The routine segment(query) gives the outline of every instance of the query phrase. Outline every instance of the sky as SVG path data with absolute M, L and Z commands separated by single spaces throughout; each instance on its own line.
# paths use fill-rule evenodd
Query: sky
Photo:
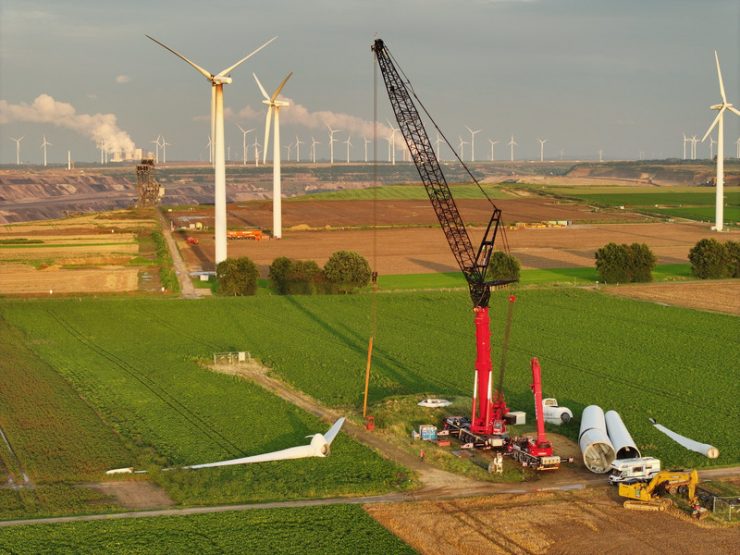
M 345 0 L 288 1 L 218 0 L 202 1 L 0 0 L 0 164 L 15 163 L 16 146 L 10 137 L 22 137 L 22 160 L 40 164 L 42 135 L 47 135 L 49 163 L 66 163 L 67 149 L 78 162 L 99 159 L 96 142 L 103 135 L 118 143 L 151 149 L 158 134 L 166 137 L 168 160 L 207 160 L 211 85 L 188 65 L 145 37 L 149 34 L 216 74 L 276 35 L 278 39 L 232 72 L 233 83 L 225 86 L 226 138 L 233 161 L 242 159 L 242 135 L 237 126 L 257 129 L 259 142 L 263 140 L 265 106 L 251 73 L 255 72 L 271 92 L 288 72 L 294 72 L 282 93 L 293 105 L 280 111 L 283 145 L 299 136 L 304 160 L 315 136 L 318 158 L 328 158 L 326 122 L 340 128 L 334 159 L 346 158 L 346 137 L 352 136 L 352 160 L 364 158 L 363 135 L 372 138 L 374 64 L 369 46 L 377 36 L 383 39 L 422 101 L 456 148 L 460 137 L 470 140 L 465 126 L 482 130 L 476 137 L 476 159 L 490 159 L 492 139 L 496 159 L 508 158 L 508 138 L 516 137 L 516 159 L 539 159 L 539 138 L 546 138 L 545 158 L 596 159 L 600 148 L 605 159 L 662 158 L 682 156 L 682 134 L 702 136 L 715 116 L 708 106 L 720 101 L 714 54 L 718 50 L 728 99 L 740 106 L 740 4 L 735 0 Z M 735 156 L 740 119 L 729 112 L 725 118 L 725 155 Z M 383 122 L 392 115 L 380 77 L 377 90 L 379 119 Z M 387 157 L 386 143 L 381 137 L 378 149 L 380 160 Z M 709 157 L 709 140 L 698 148 L 699 157 Z

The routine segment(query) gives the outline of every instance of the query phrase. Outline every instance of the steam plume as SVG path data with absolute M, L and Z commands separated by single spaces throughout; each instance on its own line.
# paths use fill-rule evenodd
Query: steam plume
M 128 134 L 118 127 L 116 115 L 111 113 L 105 114 L 78 114 L 72 104 L 57 101 L 52 97 L 46 94 L 41 94 L 30 105 L 25 103 L 13 104 L 0 99 L 0 124 L 5 124 L 16 121 L 21 122 L 46 123 L 73 130 L 93 140 L 98 144 L 103 146 L 110 152 L 131 152 L 134 148 L 134 143 Z

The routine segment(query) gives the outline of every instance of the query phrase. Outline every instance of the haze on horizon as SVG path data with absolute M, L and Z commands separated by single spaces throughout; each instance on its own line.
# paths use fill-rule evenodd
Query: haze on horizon
M 192 1 L 126 2 L 3 0 L 0 13 L 0 164 L 15 163 L 15 144 L 9 138 L 23 136 L 23 161 L 40 163 L 42 134 L 55 145 L 49 148 L 49 163 L 65 163 L 68 148 L 78 161 L 95 161 L 99 156 L 83 117 L 64 127 L 8 118 L 9 110 L 32 104 L 41 94 L 50 96 L 68 117 L 102 115 L 106 126 L 112 122 L 146 151 L 159 133 L 168 139 L 168 160 L 206 160 L 210 85 L 191 68 L 143 36 L 152 35 L 216 74 L 276 34 L 279 39 L 232 72 L 233 84 L 225 86 L 226 136 L 233 161 L 241 158 L 242 135 L 235 124 L 256 128 L 261 143 L 265 112 L 252 72 L 271 90 L 291 70 L 295 74 L 284 90 L 285 96 L 303 108 L 290 107 L 281 112 L 283 144 L 300 135 L 304 160 L 309 152 L 311 135 L 321 142 L 316 156 L 327 158 L 327 134 L 320 122 L 334 114 L 352 128 L 353 159 L 362 158 L 362 136 L 372 118 L 373 68 L 370 46 L 376 35 L 384 39 L 426 105 L 455 147 L 459 136 L 469 139 L 465 126 L 483 130 L 476 137 L 476 160 L 489 159 L 489 138 L 497 138 L 496 158 L 509 158 L 504 144 L 513 133 L 519 145 L 516 158 L 539 159 L 538 137 L 546 137 L 545 158 L 558 159 L 563 148 L 566 158 L 595 159 L 602 147 L 605 159 L 636 159 L 642 150 L 646 158 L 682 157 L 681 133 L 702 137 L 715 115 L 708 107 L 720 100 L 713 54 L 718 49 L 728 100 L 740 105 L 740 4 L 732 0 L 625 2 L 577 0 L 392 0 L 299 3 L 282 0 L 267 2 L 220 0 L 206 4 Z M 725 156 L 734 156 L 740 118 L 730 116 L 725 119 Z M 391 114 L 380 77 L 378 103 L 381 123 Z M 335 159 L 345 160 L 345 145 L 335 144 Z M 698 146 L 699 158 L 708 158 L 709 142 Z M 379 159 L 386 159 L 386 142 L 379 140 Z

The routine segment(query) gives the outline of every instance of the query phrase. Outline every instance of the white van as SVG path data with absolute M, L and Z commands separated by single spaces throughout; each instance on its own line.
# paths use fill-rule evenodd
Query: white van
M 641 457 L 643 458 L 617 459 L 612 462 L 609 474 L 609 482 L 614 485 L 620 483 L 631 483 L 639 481 L 648 481 L 661 470 L 661 464 L 660 460 L 652 457 Z

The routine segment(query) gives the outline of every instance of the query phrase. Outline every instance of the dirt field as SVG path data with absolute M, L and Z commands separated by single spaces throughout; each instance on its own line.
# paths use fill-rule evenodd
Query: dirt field
M 148 481 L 113 481 L 96 484 L 92 488 L 103 493 L 114 497 L 119 504 L 124 507 L 130 509 L 150 509 L 174 506 L 174 503 L 162 489 Z
M 440 228 L 415 228 L 398 229 L 337 231 L 285 231 L 281 240 L 245 241 L 228 241 L 229 256 L 249 256 L 264 270 L 278 256 L 314 260 L 323 265 L 336 250 L 354 250 L 366 257 L 381 274 L 396 274 L 450 272 L 458 269 Z M 621 243 L 646 242 L 658 258 L 659 263 L 686 263 L 689 250 L 700 239 L 710 234 L 706 226 L 698 224 L 641 223 L 637 224 L 615 224 L 575 225 L 563 228 L 524 229 L 508 230 L 506 234 L 513 254 L 519 258 L 524 268 L 593 267 L 595 250 L 611 241 Z M 185 234 L 178 234 L 178 245 L 190 269 L 213 269 L 213 237 L 208 233 L 196 234 L 200 241 L 200 245 L 192 246 L 185 244 Z M 478 228 L 470 230 L 471 239 L 476 245 L 483 230 Z M 740 240 L 740 232 L 730 232 L 721 236 L 729 240 Z M 374 252 L 378 258 L 374 264 Z M 377 240 L 377 251 L 373 246 Z
M 40 270 L 26 264 L 0 264 L 0 294 L 46 294 L 52 291 L 57 294 L 62 294 L 82 292 L 93 293 L 136 291 L 138 287 L 138 269 L 118 266 L 105 266 L 92 269 L 81 269 L 67 270 L 54 266 Z
M 603 290 L 611 294 L 665 304 L 740 315 L 740 280 L 709 280 L 699 282 L 677 283 L 639 284 L 606 288 Z
M 614 491 L 607 488 L 596 488 L 574 492 L 544 492 L 520 495 L 504 495 L 475 499 L 366 505 L 365 510 L 385 527 L 423 554 L 573 554 L 592 553 L 615 554 L 640 553 L 663 554 L 686 553 L 737 553 L 740 549 L 740 534 L 737 529 L 724 529 L 695 523 L 673 509 L 664 513 L 627 511 L 621 505 Z

